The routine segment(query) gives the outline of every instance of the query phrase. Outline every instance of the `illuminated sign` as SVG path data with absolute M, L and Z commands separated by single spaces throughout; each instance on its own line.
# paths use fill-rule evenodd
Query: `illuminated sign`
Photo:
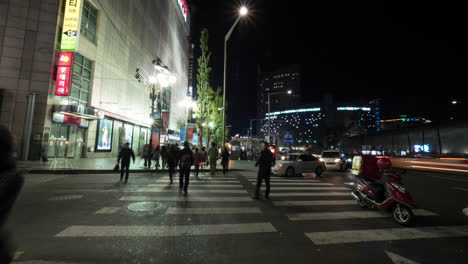
M 56 78 L 56 82 L 55 95 L 61 96 L 65 96 L 69 95 L 70 75 L 73 56 L 73 52 L 60 52 L 59 57 L 57 72 Z
M 372 109 L 368 107 L 337 107 L 337 110 L 340 111 L 354 111 L 358 110 L 369 111 Z
M 81 8 L 81 0 L 66 0 L 65 11 L 63 20 L 62 31 L 62 36 L 60 50 L 75 50 L 76 48 L 77 41 L 79 29 L 80 23 L 79 25 L 80 20 Z
M 299 109 L 289 110 L 274 112 L 265 114 L 268 116 L 273 115 L 288 114 L 293 113 L 310 112 L 314 112 L 322 110 L 319 108 L 305 108 L 303 109 Z
M 178 3 L 180 7 L 183 17 L 184 17 L 184 21 L 187 22 L 188 11 L 188 7 L 186 1 L 187 0 L 178 0 Z

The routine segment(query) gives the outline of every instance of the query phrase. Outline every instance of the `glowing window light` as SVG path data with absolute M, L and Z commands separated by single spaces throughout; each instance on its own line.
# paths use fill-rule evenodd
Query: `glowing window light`
M 355 111 L 359 110 L 366 111 L 371 111 L 371 108 L 367 107 L 337 107 L 337 110 L 340 111 Z

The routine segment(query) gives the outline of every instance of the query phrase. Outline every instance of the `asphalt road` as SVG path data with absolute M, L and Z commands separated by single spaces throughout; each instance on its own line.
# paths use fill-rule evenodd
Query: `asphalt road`
M 250 200 L 256 171 L 238 171 L 214 178 L 203 176 L 201 181 L 192 180 L 187 198 L 179 193 L 177 183 L 169 186 L 166 175 L 133 174 L 128 184 L 118 183 L 118 175 L 27 175 L 26 184 L 10 218 L 10 229 L 17 243 L 17 263 L 381 263 L 465 263 L 468 256 L 468 216 L 462 215 L 462 209 L 468 207 L 468 176 L 409 171 L 403 179 L 420 209 L 412 227 L 404 228 L 393 222 L 389 215 L 372 210 L 362 210 L 355 203 L 349 193 L 347 182 L 352 182 L 353 176 L 348 173 L 327 171 L 319 180 L 313 174 L 294 178 L 274 178 L 270 200 Z M 392 262 L 400 256 L 415 262 Z

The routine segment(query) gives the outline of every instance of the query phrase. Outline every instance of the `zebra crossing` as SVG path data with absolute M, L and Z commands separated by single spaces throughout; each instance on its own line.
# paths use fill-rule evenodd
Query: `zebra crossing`
M 178 179 L 171 185 L 167 176 L 145 184 L 132 187 L 125 190 L 115 190 L 111 193 L 121 192 L 111 204 L 103 204 L 103 208 L 95 208 L 92 214 L 98 217 L 112 217 L 127 212 L 129 204 L 141 202 L 159 202 L 167 205 L 160 214 L 168 217 L 188 219 L 211 219 L 212 223 L 205 223 L 146 225 L 70 225 L 55 235 L 57 238 L 68 237 L 134 237 L 138 236 L 161 237 L 249 234 L 266 233 L 274 235 L 287 232 L 289 230 L 280 230 L 272 224 L 272 220 L 267 218 L 262 209 L 265 206 L 277 209 L 277 214 L 283 214 L 287 220 L 302 226 L 304 236 L 314 245 L 328 245 L 399 240 L 423 239 L 468 236 L 468 226 L 433 226 L 402 228 L 396 224 L 389 228 L 354 230 L 351 224 L 347 230 L 342 229 L 348 223 L 340 224 L 340 221 L 362 221 L 362 219 L 375 219 L 375 221 L 388 221 L 387 225 L 392 222 L 390 215 L 376 210 L 363 210 L 357 206 L 356 201 L 351 197 L 349 188 L 315 179 L 271 177 L 271 201 L 257 201 L 252 199 L 249 194 L 256 185 L 256 176 L 247 174 L 246 176 L 212 177 L 201 177 L 201 180 L 191 179 L 188 195 L 184 196 L 178 189 Z M 314 223 L 319 220 L 323 220 L 340 225 L 339 230 L 316 230 Z M 417 208 L 414 212 L 417 217 L 438 217 L 437 213 Z M 244 219 L 242 223 L 236 222 L 236 216 Z M 121 206 L 114 206 L 117 202 Z
M 199 180 L 191 178 L 187 197 L 179 191 L 178 177 L 174 177 L 174 183 L 170 184 L 167 176 L 151 183 L 123 190 L 119 190 L 123 195 L 116 199 L 121 203 L 121 207 L 108 206 L 97 209 L 93 214 L 97 216 L 102 215 L 107 217 L 120 215 L 124 215 L 129 205 L 140 202 L 160 202 L 168 205 L 160 214 L 167 216 L 190 218 L 208 216 L 216 223 L 208 224 L 200 223 L 165 225 L 137 225 L 133 226 L 123 225 L 85 225 L 73 225 L 66 228 L 54 236 L 58 238 L 71 237 L 167 237 L 213 235 L 225 235 L 267 233 L 278 234 L 278 230 L 270 223 L 258 206 L 258 202 L 251 199 L 239 178 L 233 176 L 229 177 L 203 177 Z M 245 223 L 233 223 L 231 219 L 233 215 L 248 217 L 249 221 Z M 218 222 L 218 218 L 229 223 Z
M 304 234 L 314 245 L 326 245 L 371 242 L 394 240 L 426 239 L 433 238 L 462 237 L 468 236 L 468 225 L 417 227 L 402 228 L 395 223 L 396 228 L 356 230 L 339 230 L 326 232 L 313 230 L 315 221 L 321 220 L 334 221 L 339 225 L 339 221 L 358 221 L 361 219 L 387 219 L 391 224 L 390 214 L 376 210 L 364 210 L 358 207 L 355 200 L 351 196 L 349 187 L 342 187 L 329 183 L 324 183 L 311 187 L 311 184 L 319 184 L 318 180 L 311 180 L 300 178 L 280 178 L 272 177 L 270 181 L 271 183 L 271 191 L 270 196 L 273 200 L 272 205 L 287 211 L 286 216 L 288 220 L 304 226 Z M 421 209 L 416 209 L 412 212 L 419 217 L 435 217 L 439 215 L 435 213 Z M 254 187 L 256 183 L 256 176 L 246 176 L 245 179 Z

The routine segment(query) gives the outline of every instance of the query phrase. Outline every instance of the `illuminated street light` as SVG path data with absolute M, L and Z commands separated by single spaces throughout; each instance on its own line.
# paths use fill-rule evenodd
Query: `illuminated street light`
M 239 11 L 240 14 L 228 32 L 225 36 L 224 49 L 224 62 L 223 83 L 223 123 L 222 140 L 223 146 L 225 143 L 225 139 L 226 123 L 225 125 L 226 117 L 226 75 L 227 55 L 227 43 L 234 29 L 238 23 L 242 16 L 243 18 L 248 12 L 247 8 L 244 6 L 242 6 Z
M 287 91 L 288 94 L 292 94 L 292 91 L 290 90 Z
M 210 121 L 208 125 L 209 125 L 210 128 L 213 128 L 214 126 L 214 122 L 212 121 Z
M 454 104 L 458 104 L 458 101 L 454 100 L 453 99 L 452 104 L 456 105 Z

